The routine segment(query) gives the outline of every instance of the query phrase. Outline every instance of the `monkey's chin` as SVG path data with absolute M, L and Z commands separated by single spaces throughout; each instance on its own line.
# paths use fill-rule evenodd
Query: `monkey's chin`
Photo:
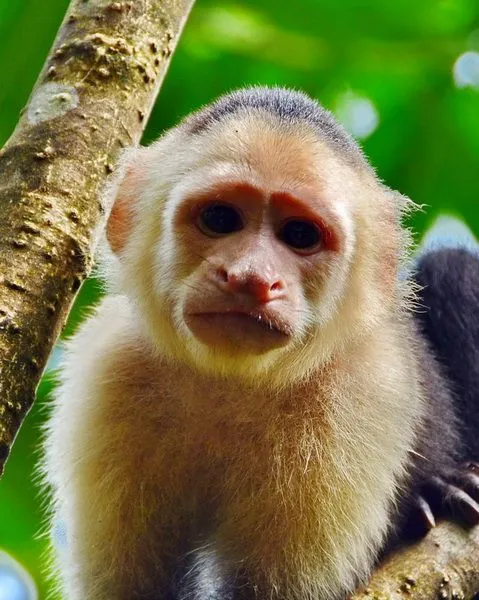
M 291 335 L 285 329 L 281 329 L 270 322 L 250 314 L 238 312 L 211 312 L 185 315 L 186 324 L 197 340 L 215 350 L 221 350 L 232 355 L 244 354 L 251 355 L 260 355 L 285 346 L 291 341 Z

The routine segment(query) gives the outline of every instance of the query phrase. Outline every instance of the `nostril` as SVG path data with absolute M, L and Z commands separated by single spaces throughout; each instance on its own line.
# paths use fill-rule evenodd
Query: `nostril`
M 270 291 L 280 291 L 283 287 L 280 281 L 277 281 L 273 283 L 270 288 Z
M 228 274 L 226 270 L 222 268 L 221 268 L 217 270 L 218 279 L 225 283 L 228 282 Z

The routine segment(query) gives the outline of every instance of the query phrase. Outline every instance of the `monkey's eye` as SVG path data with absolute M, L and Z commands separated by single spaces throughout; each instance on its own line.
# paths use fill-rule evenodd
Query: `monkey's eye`
M 241 216 L 237 210 L 229 205 L 221 204 L 210 204 L 201 210 L 198 216 L 197 221 L 199 228 L 204 234 L 215 237 L 229 234 L 243 229 L 243 222 Z
M 298 219 L 290 219 L 283 224 L 279 232 L 279 238 L 286 244 L 296 251 L 306 254 L 315 250 L 322 243 L 322 235 L 318 226 L 314 223 L 308 220 Z

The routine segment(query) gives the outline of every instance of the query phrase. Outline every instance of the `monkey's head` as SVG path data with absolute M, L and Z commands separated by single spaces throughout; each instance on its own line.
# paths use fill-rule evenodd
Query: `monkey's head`
M 121 265 L 121 290 L 133 299 L 153 339 L 162 352 L 203 369 L 255 378 L 265 371 L 280 382 L 303 376 L 332 357 L 336 349 L 364 334 L 402 304 L 396 273 L 405 242 L 400 223 L 401 197 L 389 191 L 377 179 L 355 143 L 326 110 L 302 94 L 281 89 L 252 88 L 233 93 L 189 117 L 148 148 L 135 149 L 126 154 L 113 189 L 114 203 L 107 229 L 107 238 Z

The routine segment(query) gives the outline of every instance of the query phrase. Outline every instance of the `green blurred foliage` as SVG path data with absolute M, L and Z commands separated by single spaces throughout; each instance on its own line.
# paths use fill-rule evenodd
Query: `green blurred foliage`
M 479 88 L 456 86 L 453 75 L 454 62 L 466 51 L 479 51 L 479 3 L 475 0 L 293 0 L 197 0 L 144 136 L 147 143 L 180 118 L 225 91 L 248 84 L 276 84 L 303 89 L 331 109 L 339 111 L 346 97 L 367 98 L 375 108 L 379 126 L 361 143 L 382 179 L 427 208 L 412 217 L 412 226 L 421 233 L 441 211 L 460 216 L 478 236 L 479 218 L 477 178 L 479 173 Z M 28 97 L 69 2 L 64 0 L 0 0 L 0 145 L 8 138 Z M 41 599 L 46 597 L 48 585 L 42 571 L 41 556 L 47 541 L 38 535 L 41 525 L 41 494 L 33 476 L 46 399 L 53 382 L 49 372 L 40 386 L 37 402 L 19 436 L 0 489 L 0 546 L 21 561 L 37 580 Z M 92 279 L 81 290 L 66 331 L 70 334 L 87 308 L 99 295 L 99 285 Z

